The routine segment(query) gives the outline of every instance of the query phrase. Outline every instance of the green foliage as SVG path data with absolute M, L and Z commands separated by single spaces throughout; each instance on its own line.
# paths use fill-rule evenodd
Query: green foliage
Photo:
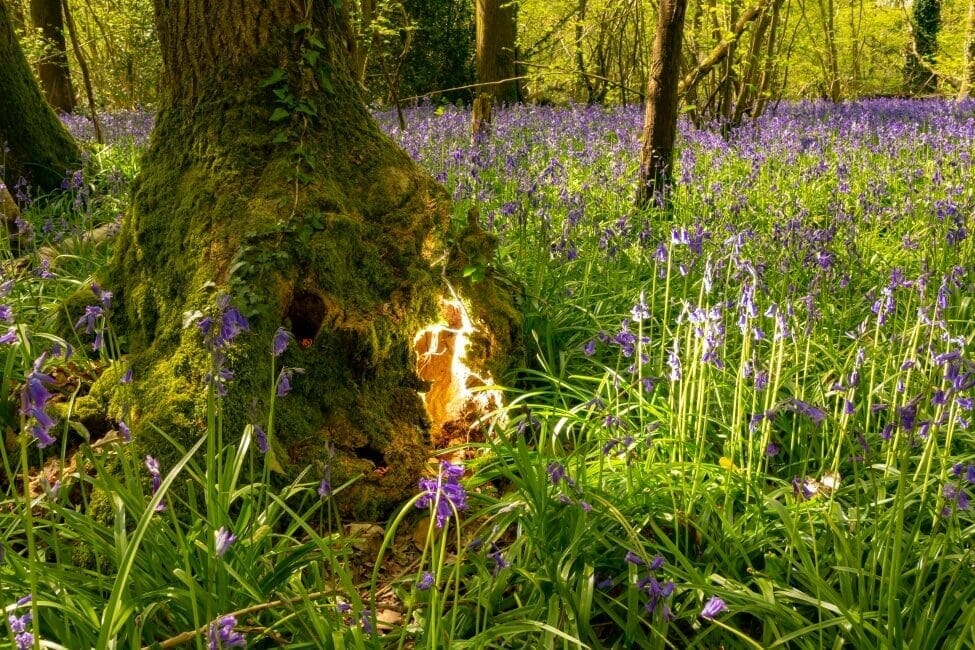
M 405 6 L 414 26 L 412 45 L 405 60 L 400 94 L 405 97 L 436 93 L 432 99 L 453 103 L 461 100 L 467 102 L 472 96 L 471 89 L 448 90 L 474 84 L 474 3 L 468 0 L 405 0 Z
M 80 47 L 89 65 L 96 97 L 100 107 L 129 108 L 154 105 L 156 101 L 161 60 L 153 19 L 154 11 L 151 0 L 91 0 L 84 3 L 72 3 L 71 7 L 81 40 Z M 34 62 L 44 55 L 43 42 L 32 29 L 27 29 L 21 38 L 29 59 Z M 80 89 L 84 87 L 73 49 L 69 44 L 67 51 L 74 89 Z M 29 19 L 29 0 L 15 0 Z
M 911 8 L 911 16 L 913 47 L 907 56 L 905 74 L 908 90 L 914 94 L 933 92 L 937 86 L 937 76 L 927 68 L 935 63 L 938 46 L 938 36 L 941 26 L 941 0 L 915 0 Z

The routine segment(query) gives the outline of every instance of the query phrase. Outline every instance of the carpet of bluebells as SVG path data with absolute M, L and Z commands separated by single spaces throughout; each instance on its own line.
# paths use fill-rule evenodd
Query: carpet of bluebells
M 111 296 L 93 286 L 91 313 L 76 324 L 76 341 L 49 335 L 60 297 L 86 284 L 111 252 L 94 246 L 56 257 L 6 254 L 2 277 L 7 434 L 0 485 L 0 598 L 10 647 L 113 647 L 112 643 L 195 643 L 197 647 L 751 647 L 966 648 L 975 645 L 975 559 L 971 498 L 975 491 L 975 239 L 975 102 L 879 100 L 846 104 L 785 104 L 757 121 L 735 129 L 682 127 L 672 200 L 641 211 L 634 208 L 640 109 L 515 107 L 498 113 L 490 134 L 471 140 L 468 111 L 426 105 L 407 111 L 405 132 L 390 113 L 377 116 L 386 131 L 452 193 L 457 224 L 477 204 L 483 228 L 499 235 L 498 254 L 471 274 L 505 274 L 517 289 L 524 323 L 524 366 L 497 380 L 508 397 L 485 442 L 470 445 L 465 466 L 445 461 L 417 483 L 417 496 L 385 523 L 382 543 L 367 556 L 346 538 L 329 499 L 343 487 L 305 475 L 281 492 L 267 489 L 262 424 L 209 436 L 200 462 L 190 449 L 176 468 L 128 455 L 124 420 L 110 458 L 87 452 L 72 475 L 33 481 L 24 507 L 23 468 L 38 465 L 38 447 L 56 449 L 79 432 L 63 404 L 81 367 L 127 376 L 110 323 Z M 29 187 L 10 188 L 25 208 L 21 229 L 39 251 L 118 218 L 152 119 L 137 113 L 106 117 L 113 145 L 90 154 L 84 171 L 67 180 L 68 198 L 29 207 Z M 196 487 L 206 508 L 190 521 L 179 518 L 168 490 L 178 479 Z M 247 322 L 222 298 L 215 312 L 197 323 L 204 337 L 217 322 L 247 337 Z M 215 368 L 208 381 L 217 415 L 221 390 L 233 390 L 232 377 Z M 408 563 L 397 540 L 405 534 L 420 542 Z M 85 119 L 68 118 L 76 138 L 91 138 Z M 267 347 L 276 356 L 291 339 L 282 331 Z M 423 512 L 430 516 L 427 535 L 412 531 Z M 363 577 L 355 562 L 377 568 Z

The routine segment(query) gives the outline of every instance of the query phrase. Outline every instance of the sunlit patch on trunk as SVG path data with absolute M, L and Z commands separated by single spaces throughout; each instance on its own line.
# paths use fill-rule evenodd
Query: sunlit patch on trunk
M 431 434 L 434 445 L 440 447 L 469 440 L 477 431 L 476 425 L 483 416 L 497 410 L 501 404 L 500 391 L 485 388 L 494 384 L 490 374 L 466 365 L 466 352 L 475 327 L 462 301 L 454 295 L 440 299 L 441 320 L 421 330 L 414 338 L 413 344 L 417 357 L 417 374 L 431 386 L 422 396 L 432 424 Z

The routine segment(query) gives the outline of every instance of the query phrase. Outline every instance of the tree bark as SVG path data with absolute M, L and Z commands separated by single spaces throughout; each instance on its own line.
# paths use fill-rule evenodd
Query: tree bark
M 649 75 L 637 197 L 637 206 L 648 207 L 657 197 L 666 198 L 672 181 L 672 162 L 679 110 L 678 82 L 680 78 L 680 54 L 687 0 L 661 0 L 653 48 L 653 55 Z
M 964 66 L 958 96 L 959 101 L 971 96 L 975 87 L 975 0 L 969 0 L 966 23 L 965 38 Z
M 760 16 L 769 4 L 771 0 L 761 0 L 739 16 L 734 24 L 730 33 L 725 37 L 689 72 L 682 78 L 679 84 L 679 93 L 683 94 L 687 92 L 716 66 L 726 59 L 730 54 L 733 46 L 740 38 L 750 23 Z
M 79 152 L 77 146 L 42 95 L 14 34 L 5 0 L 0 0 L 0 110 L 0 164 L 3 168 L 2 179 L 12 188 L 23 176 L 40 192 L 47 192 L 59 187 L 66 171 L 79 165 Z
M 937 89 L 938 76 L 933 67 L 936 61 L 938 35 L 941 27 L 941 0 L 915 0 L 911 8 L 911 41 L 905 67 L 905 74 L 908 91 L 914 94 L 934 93 Z
M 135 443 L 166 465 L 179 454 L 157 431 L 162 430 L 188 446 L 205 431 L 207 407 L 204 379 L 213 362 L 196 327 L 184 328 L 184 313 L 212 311 L 215 297 L 208 285 L 229 294 L 251 320 L 251 332 L 240 338 L 232 356 L 234 377 L 223 403 L 224 432 L 240 432 L 247 423 L 259 424 L 269 433 L 271 464 L 292 475 L 311 465 L 337 484 L 358 477 L 338 502 L 346 513 L 359 517 L 379 515 L 410 494 L 429 457 L 431 424 L 420 395 L 430 385 L 419 378 L 413 340 L 422 327 L 438 320 L 448 280 L 483 326 L 467 356 L 477 365 L 502 358 L 519 326 L 509 298 L 490 277 L 476 284 L 461 277 L 464 269 L 492 240 L 472 226 L 448 243 L 449 203 L 444 191 L 381 132 L 364 105 L 349 53 L 350 35 L 343 12 L 331 3 L 276 0 L 154 0 L 163 61 L 162 99 L 149 150 L 144 157 L 111 271 L 119 327 L 127 334 L 135 383 L 132 419 Z M 293 379 L 294 392 L 275 401 L 273 428 L 267 418 L 274 379 L 270 343 L 278 327 L 289 329 L 298 340 L 276 362 L 278 368 L 303 368 Z M 107 406 L 120 412 L 122 399 L 117 393 Z
M 69 69 L 64 31 L 64 24 L 60 0 L 31 0 L 30 5 L 31 17 L 34 27 L 40 31 L 45 43 L 46 54 L 38 64 L 38 75 L 48 103 L 54 108 L 69 114 L 74 110 L 76 102 Z
M 514 0 L 476 0 L 476 71 L 479 84 L 487 84 L 480 91 L 490 93 L 498 103 L 516 103 L 519 98 L 519 90 L 516 67 L 517 10 Z

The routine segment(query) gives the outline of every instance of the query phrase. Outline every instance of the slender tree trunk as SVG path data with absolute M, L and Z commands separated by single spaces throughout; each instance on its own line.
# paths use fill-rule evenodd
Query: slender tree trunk
M 356 478 L 338 501 L 345 512 L 358 517 L 377 516 L 412 492 L 430 454 L 431 423 L 419 394 L 431 385 L 418 377 L 414 338 L 423 326 L 439 320 L 447 277 L 485 327 L 474 338 L 468 358 L 478 365 L 508 347 L 517 328 L 515 312 L 490 275 L 476 283 L 462 277 L 464 268 L 491 254 L 492 240 L 473 225 L 457 235 L 448 250 L 449 203 L 444 191 L 380 131 L 362 100 L 350 57 L 350 37 L 342 10 L 331 2 L 280 0 L 154 0 L 164 68 L 157 125 L 137 179 L 111 271 L 118 326 L 126 332 L 135 379 L 130 395 L 134 441 L 166 466 L 179 454 L 157 431 L 161 430 L 186 445 L 206 430 L 206 376 L 215 364 L 197 327 L 184 328 L 185 313 L 214 311 L 215 295 L 208 287 L 229 293 L 251 320 L 251 332 L 239 338 L 232 356 L 234 377 L 223 402 L 225 435 L 238 435 L 247 423 L 258 424 L 268 432 L 270 464 L 291 475 L 309 466 L 338 484 Z M 292 380 L 293 392 L 275 401 L 273 428 L 268 418 L 273 368 L 303 368 Z M 289 329 L 297 339 L 272 366 L 270 342 L 279 326 Z M 112 403 L 121 408 L 122 396 L 116 393 Z
M 975 89 L 975 0 L 969 0 L 965 32 L 966 36 L 964 58 L 964 65 L 961 83 L 957 99 L 961 100 L 971 96 Z
M 31 16 L 34 27 L 40 31 L 45 43 L 46 54 L 38 64 L 38 74 L 48 102 L 53 108 L 68 113 L 73 111 L 76 103 L 67 58 L 63 19 L 60 0 L 31 0 L 30 5 Z
M 941 27 L 941 0 L 915 0 L 911 8 L 911 42 L 906 61 L 905 70 L 908 91 L 914 94 L 934 93 L 937 89 L 938 77 L 933 67 L 936 61 L 938 35 Z
M 637 206 L 648 207 L 658 195 L 666 198 L 672 179 L 673 152 L 676 135 L 679 106 L 678 83 L 680 76 L 679 67 L 683 29 L 687 0 L 661 0 L 653 48 L 653 57 L 649 74 L 640 169 L 637 194 Z
M 822 22 L 825 53 L 824 71 L 825 83 L 824 93 L 826 98 L 837 103 L 842 97 L 842 90 L 840 82 L 838 54 L 836 39 L 835 16 L 835 6 L 833 0 L 818 0 L 817 4 Z
M 514 103 L 518 101 L 519 95 L 516 66 L 517 11 L 514 0 L 476 0 L 476 67 L 478 83 L 491 85 L 483 86 L 481 91 L 489 93 L 500 103 Z
M 104 139 L 99 120 L 91 75 L 81 47 L 78 32 L 70 9 L 68 0 L 61 0 L 65 20 L 70 36 L 74 53 L 80 68 L 88 102 L 90 117 L 96 142 L 103 144 Z
M 45 192 L 58 188 L 67 170 L 79 165 L 79 152 L 77 146 L 51 108 L 44 99 L 14 34 L 5 0 L 0 0 L 0 111 L 0 164 L 3 168 L 2 179 L 12 188 L 23 176 L 38 190 Z

